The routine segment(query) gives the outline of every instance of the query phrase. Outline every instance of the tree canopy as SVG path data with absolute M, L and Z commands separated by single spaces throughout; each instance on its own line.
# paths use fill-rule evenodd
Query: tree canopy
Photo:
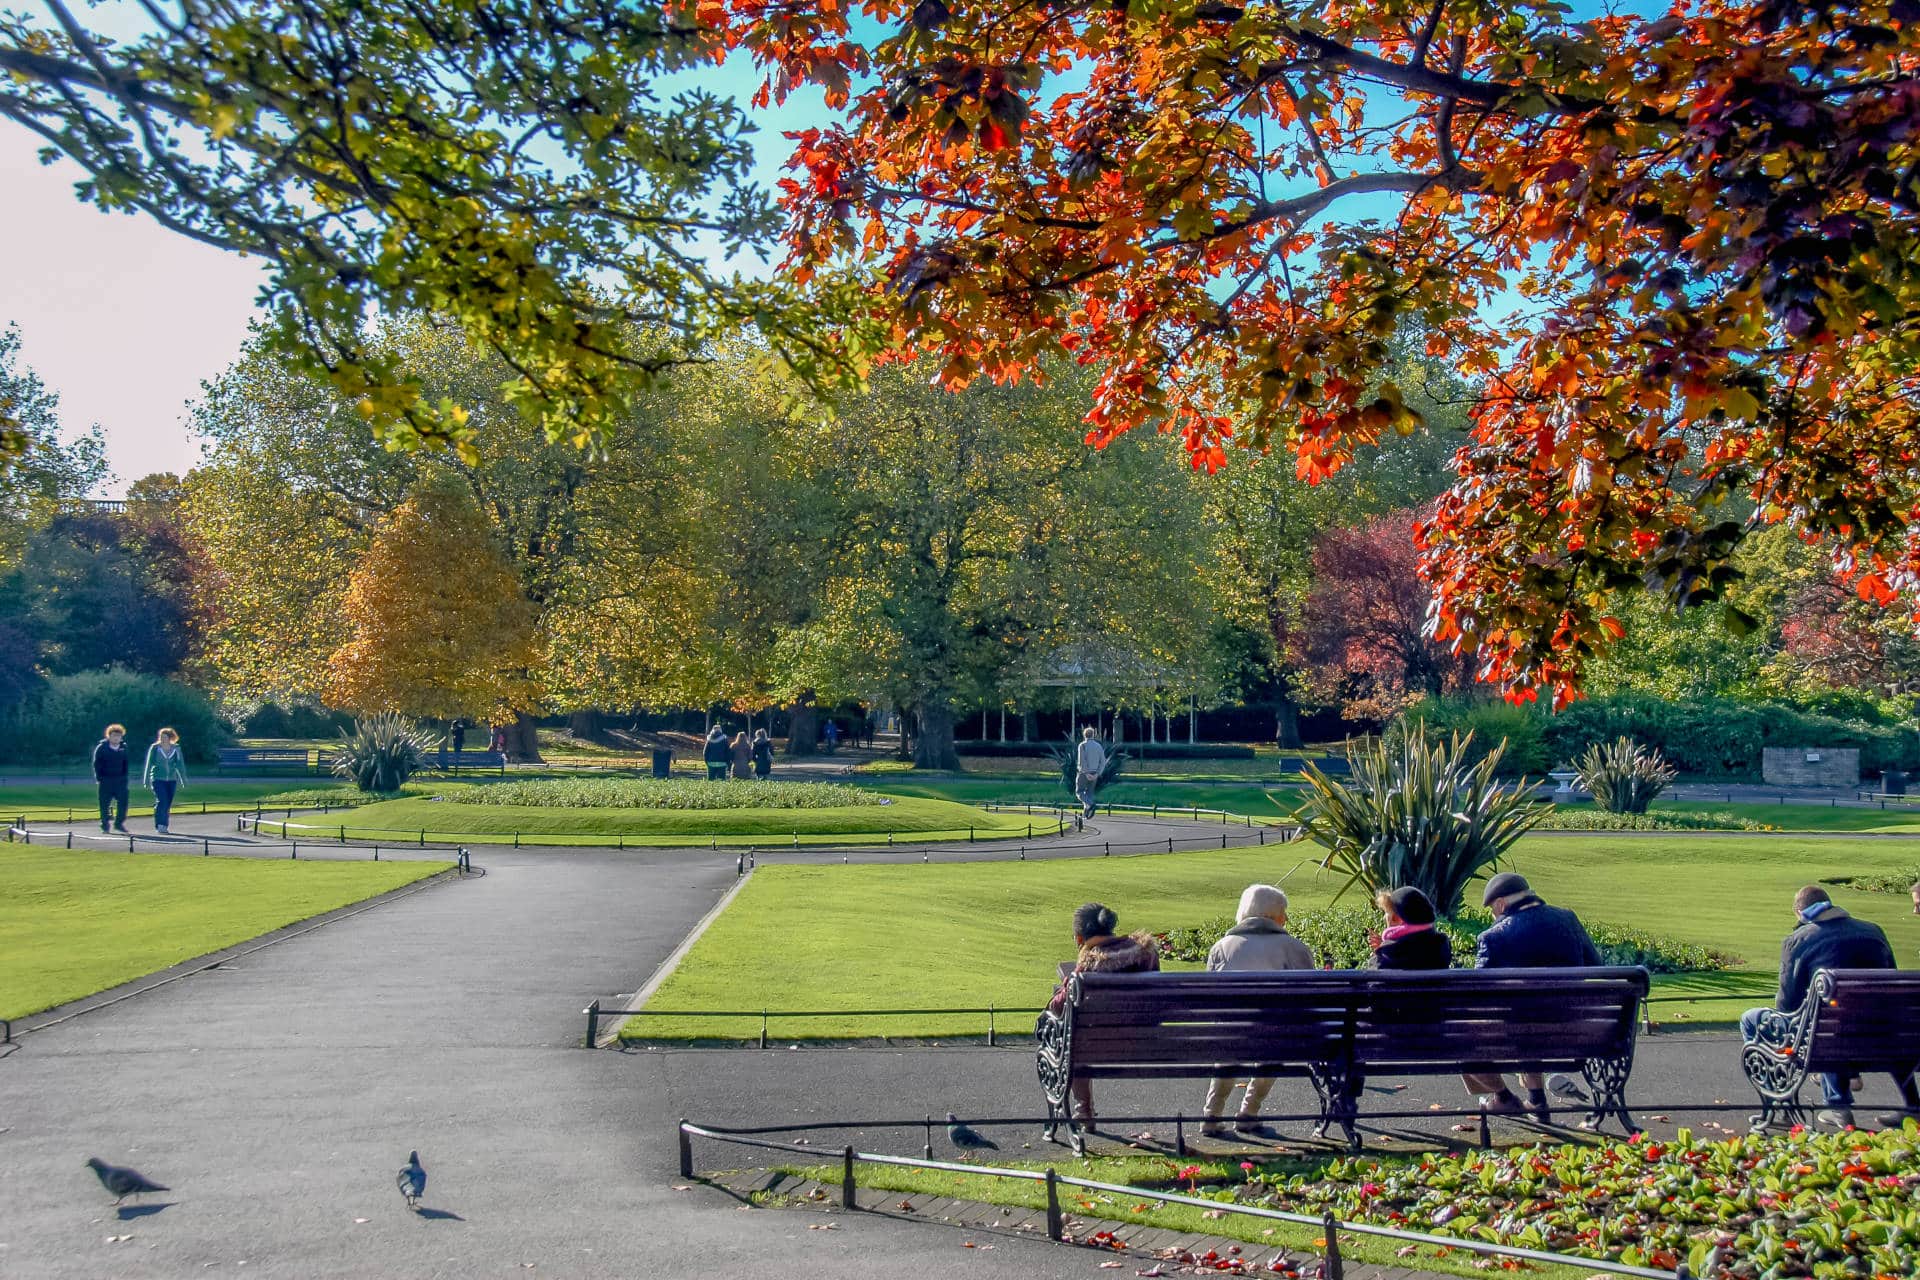
M 898 344 L 939 358 L 947 384 L 1018 377 L 1043 356 L 1069 354 L 1100 370 L 1088 438 L 1100 444 L 1143 424 L 1178 430 L 1197 464 L 1220 467 L 1232 442 L 1287 448 L 1310 482 L 1420 417 L 1385 373 L 1395 330 L 1411 318 L 1476 387 L 1474 426 L 1451 488 L 1418 531 L 1437 637 L 1471 654 L 1477 674 L 1525 697 L 1547 685 L 1563 700 L 1623 630 L 1612 597 L 1643 585 L 1686 605 L 1719 597 L 1733 578 L 1732 550 L 1753 527 L 1782 522 L 1823 545 L 1860 595 L 1884 604 L 1920 596 L 1920 368 L 1920 5 L 1913 0 L 1682 0 L 1651 16 L 1616 10 L 1579 18 L 1557 0 L 1061 0 L 1009 5 L 996 0 L 712 0 L 700 10 L 765 67 L 769 95 L 812 80 L 845 109 L 840 121 L 799 134 L 783 194 L 796 273 L 850 263 L 869 273 Z

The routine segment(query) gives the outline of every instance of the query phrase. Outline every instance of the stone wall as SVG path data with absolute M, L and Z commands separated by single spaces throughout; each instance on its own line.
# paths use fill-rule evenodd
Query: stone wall
M 1768 785 L 1806 787 L 1856 787 L 1859 781 L 1859 749 L 1853 748 L 1799 747 L 1785 748 L 1763 747 L 1763 779 Z

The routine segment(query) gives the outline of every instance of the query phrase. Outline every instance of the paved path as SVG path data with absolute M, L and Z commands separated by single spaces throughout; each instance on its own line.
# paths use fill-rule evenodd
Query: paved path
M 1038 1106 L 1030 1056 L 1021 1050 L 583 1051 L 580 1007 L 589 995 L 634 990 L 735 880 L 734 859 L 694 851 L 480 849 L 484 877 L 440 884 L 263 949 L 227 965 L 33 1034 L 0 1055 L 0 1274 L 8 1277 L 207 1276 L 779 1275 L 877 1277 L 929 1272 L 1005 1277 L 1098 1276 L 1095 1255 L 1007 1237 L 992 1250 L 965 1250 L 949 1228 L 855 1215 L 833 1232 L 810 1232 L 807 1214 L 746 1213 L 718 1190 L 677 1190 L 672 1122 L 683 1116 L 724 1124 L 845 1117 L 991 1116 Z M 1635 1100 L 1744 1096 L 1729 1041 L 1678 1038 L 1647 1043 Z M 138 1167 L 173 1188 L 155 1212 L 117 1217 L 82 1162 L 93 1154 Z M 1099 1090 L 1103 1115 L 1193 1106 L 1193 1086 L 1136 1084 Z M 428 1217 L 402 1212 L 392 1174 L 413 1146 L 429 1166 Z M 1405 1110 L 1462 1100 L 1447 1083 L 1427 1082 L 1382 1098 Z M 900 1129 L 859 1132 L 862 1146 L 917 1151 L 921 1134 Z M 754 1162 L 703 1144 L 705 1168 Z M 1303 1106 L 1303 1089 L 1289 1082 L 1276 1091 L 1274 1108 Z M 1014 1153 L 1031 1134 L 995 1130 Z M 1886 1082 L 1873 1081 L 1865 1100 L 1885 1098 Z

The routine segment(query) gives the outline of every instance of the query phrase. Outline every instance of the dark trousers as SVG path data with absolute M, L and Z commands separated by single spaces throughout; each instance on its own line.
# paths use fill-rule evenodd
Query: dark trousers
M 98 779 L 100 819 L 103 828 L 111 824 L 117 826 L 124 825 L 129 801 L 129 779 L 124 776 Z
M 153 818 L 156 828 L 165 828 L 169 825 L 170 811 L 179 783 L 175 780 L 155 780 L 152 785 L 155 797 Z

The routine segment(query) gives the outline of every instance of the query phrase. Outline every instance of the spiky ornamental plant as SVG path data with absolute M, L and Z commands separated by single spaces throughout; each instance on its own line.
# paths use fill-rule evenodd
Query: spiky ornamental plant
M 1507 786 L 1495 780 L 1505 743 L 1470 764 L 1471 734 L 1441 740 L 1420 722 L 1386 738 L 1347 743 L 1351 780 L 1334 780 L 1308 760 L 1301 767 L 1311 789 L 1295 815 L 1306 835 L 1329 850 L 1322 866 L 1348 877 L 1340 893 L 1357 884 L 1369 893 L 1409 885 L 1421 889 L 1444 915 L 1452 917 L 1460 910 L 1468 884 L 1497 864 L 1506 851 L 1552 807 L 1534 804 L 1528 778 Z
M 353 780 L 363 792 L 395 793 L 419 768 L 424 755 L 438 745 L 436 740 L 419 730 L 412 722 L 396 714 L 385 713 L 357 721 L 352 731 L 341 730 L 341 743 L 331 760 L 334 775 Z
M 1611 744 L 1594 744 L 1574 763 L 1578 782 L 1591 793 L 1597 807 L 1614 813 L 1645 814 L 1653 800 L 1673 782 L 1678 771 L 1655 749 L 1622 735 Z

